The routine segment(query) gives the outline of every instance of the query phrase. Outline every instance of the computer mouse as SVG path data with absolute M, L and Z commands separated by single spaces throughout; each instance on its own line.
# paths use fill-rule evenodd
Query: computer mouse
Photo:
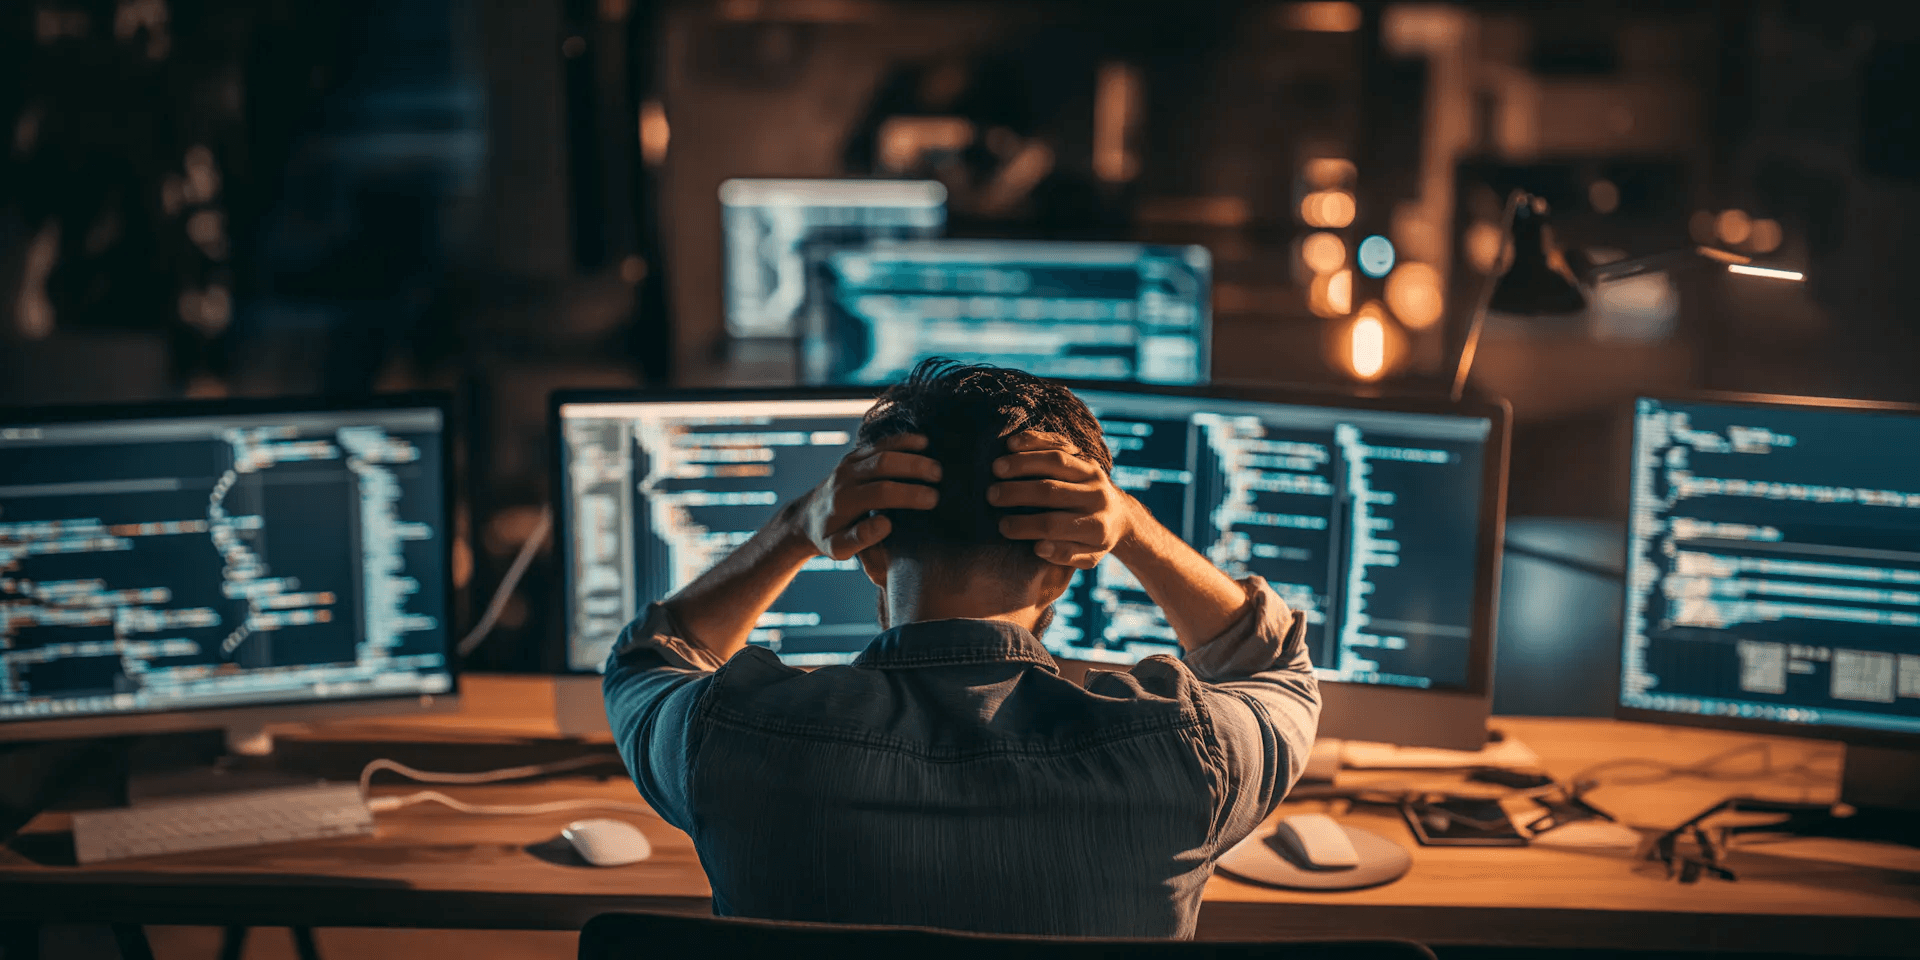
M 1344 828 L 1331 817 L 1324 814 L 1301 814 L 1284 818 L 1273 832 L 1272 842 L 1288 860 L 1301 867 L 1311 869 L 1350 869 L 1359 865 L 1360 857 Z
M 600 867 L 612 867 L 634 863 L 648 858 L 653 850 L 646 836 L 636 827 L 624 821 L 597 818 L 576 821 L 567 825 L 561 835 L 588 864 Z

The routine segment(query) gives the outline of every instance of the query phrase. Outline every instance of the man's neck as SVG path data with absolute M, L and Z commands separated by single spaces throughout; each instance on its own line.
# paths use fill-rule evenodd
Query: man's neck
M 1050 604 L 1042 601 L 1029 591 L 1023 596 L 995 578 L 952 574 L 944 570 L 926 571 L 909 562 L 896 560 L 890 569 L 886 596 L 887 622 L 891 627 L 913 622 L 948 619 L 990 619 L 1013 623 L 1031 632 L 1036 631 Z

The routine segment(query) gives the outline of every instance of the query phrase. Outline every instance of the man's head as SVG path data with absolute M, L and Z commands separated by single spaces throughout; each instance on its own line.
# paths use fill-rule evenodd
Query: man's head
M 891 511 L 892 531 L 877 548 L 885 557 L 862 557 L 871 576 L 886 562 L 908 560 L 926 576 L 983 588 L 988 577 L 1009 588 L 1030 590 L 1037 586 L 1058 598 L 1073 570 L 1051 564 L 1033 553 L 1034 542 L 1010 540 L 999 533 L 999 519 L 1022 508 L 1001 509 L 989 506 L 986 489 L 998 479 L 992 475 L 992 461 L 1008 454 L 1005 438 L 1029 430 L 1059 435 L 1079 448 L 1081 455 L 1110 473 L 1113 460 L 1096 419 L 1085 404 L 1064 387 L 1018 370 L 932 359 L 920 363 L 905 380 L 887 390 L 865 416 L 857 440 L 864 446 L 907 432 L 925 435 L 929 443 L 923 454 L 941 462 L 939 506 L 927 511 Z

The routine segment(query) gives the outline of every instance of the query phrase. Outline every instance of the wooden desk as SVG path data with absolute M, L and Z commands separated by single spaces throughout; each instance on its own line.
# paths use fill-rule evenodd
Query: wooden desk
M 1417 847 L 1394 812 L 1360 806 L 1343 816 L 1410 847 L 1416 860 L 1408 877 L 1376 890 L 1315 894 L 1268 889 L 1217 876 L 1208 886 L 1199 935 L 1219 939 L 1403 936 L 1435 944 L 1920 955 L 1920 851 L 1837 841 L 1794 840 L 1736 849 L 1730 862 L 1742 879 L 1680 885 L 1622 851 Z M 688 837 L 655 818 L 635 816 L 656 849 L 650 860 L 614 870 L 572 866 L 550 851 L 560 826 L 581 814 L 474 818 L 431 805 L 379 815 L 377 836 L 154 858 L 86 868 L 41 865 L 14 849 L 0 849 L 0 921 L 513 928 L 576 928 L 597 913 L 627 908 L 707 913 L 711 894 Z M 1636 756 L 1684 766 L 1743 743 L 1766 740 L 1776 770 L 1806 769 L 1737 781 L 1673 780 L 1653 785 L 1600 787 L 1592 799 L 1636 828 L 1665 829 L 1732 793 L 1823 801 L 1833 797 L 1840 750 L 1833 744 L 1594 720 L 1498 718 L 1496 725 L 1536 749 L 1551 773 L 1562 778 L 1604 760 Z M 427 764 L 423 751 L 501 751 L 504 763 L 522 763 L 527 750 L 553 746 L 552 684 L 543 678 L 468 677 L 463 714 L 289 728 L 279 734 L 287 752 L 349 746 L 367 757 L 397 752 Z M 534 783 L 439 789 L 478 803 L 523 803 L 582 796 L 638 801 L 628 780 L 562 777 Z M 1457 774 L 1343 772 L 1341 783 L 1458 784 Z M 33 851 L 56 845 L 70 818 L 48 813 L 34 821 L 15 846 Z M 376 794 L 405 794 L 419 786 L 382 778 Z M 1321 803 L 1289 803 L 1282 813 L 1321 809 Z

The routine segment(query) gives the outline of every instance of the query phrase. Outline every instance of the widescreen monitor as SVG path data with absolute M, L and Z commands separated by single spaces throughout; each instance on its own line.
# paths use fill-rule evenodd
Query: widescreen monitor
M 1049 378 L 1187 385 L 1206 383 L 1210 372 L 1211 260 L 1205 247 L 1061 241 L 925 240 L 850 245 L 821 242 L 808 248 L 810 288 L 800 352 L 803 380 L 811 384 L 882 384 L 896 381 L 930 355 L 1011 367 Z
M 1330 730 L 1363 739 L 1478 747 L 1486 716 L 1507 423 L 1503 408 L 1314 397 L 1277 398 L 1229 391 L 1116 390 L 1085 384 L 1077 391 L 1100 418 L 1116 457 L 1114 478 L 1166 524 L 1232 574 L 1260 574 L 1309 619 L 1311 652 L 1321 677 L 1359 691 L 1329 698 Z M 567 599 L 566 669 L 600 670 L 618 632 L 648 603 L 684 585 L 769 520 L 778 506 L 811 489 L 850 448 L 871 393 L 558 395 L 555 402 Z M 855 562 L 815 558 L 763 618 L 749 639 L 798 666 L 849 663 L 878 632 L 875 590 Z M 1042 642 L 1060 658 L 1121 664 L 1180 651 L 1164 619 L 1121 565 L 1110 559 L 1075 578 Z
M 793 337 L 807 289 L 802 249 L 809 242 L 861 243 L 884 238 L 938 237 L 945 226 L 945 187 L 937 181 L 869 180 L 730 179 L 719 187 L 724 248 L 724 304 L 727 333 L 735 337 Z
M 0 740 L 219 727 L 450 705 L 456 679 L 449 653 L 449 515 L 446 405 L 441 399 L 415 396 L 356 405 L 229 402 L 13 412 L 0 418 Z
M 1884 746 L 1920 747 L 1920 409 L 1877 404 L 1757 397 L 1647 398 L 1636 400 L 1627 549 L 1627 583 L 1618 703 L 1624 717 L 1790 733 Z

